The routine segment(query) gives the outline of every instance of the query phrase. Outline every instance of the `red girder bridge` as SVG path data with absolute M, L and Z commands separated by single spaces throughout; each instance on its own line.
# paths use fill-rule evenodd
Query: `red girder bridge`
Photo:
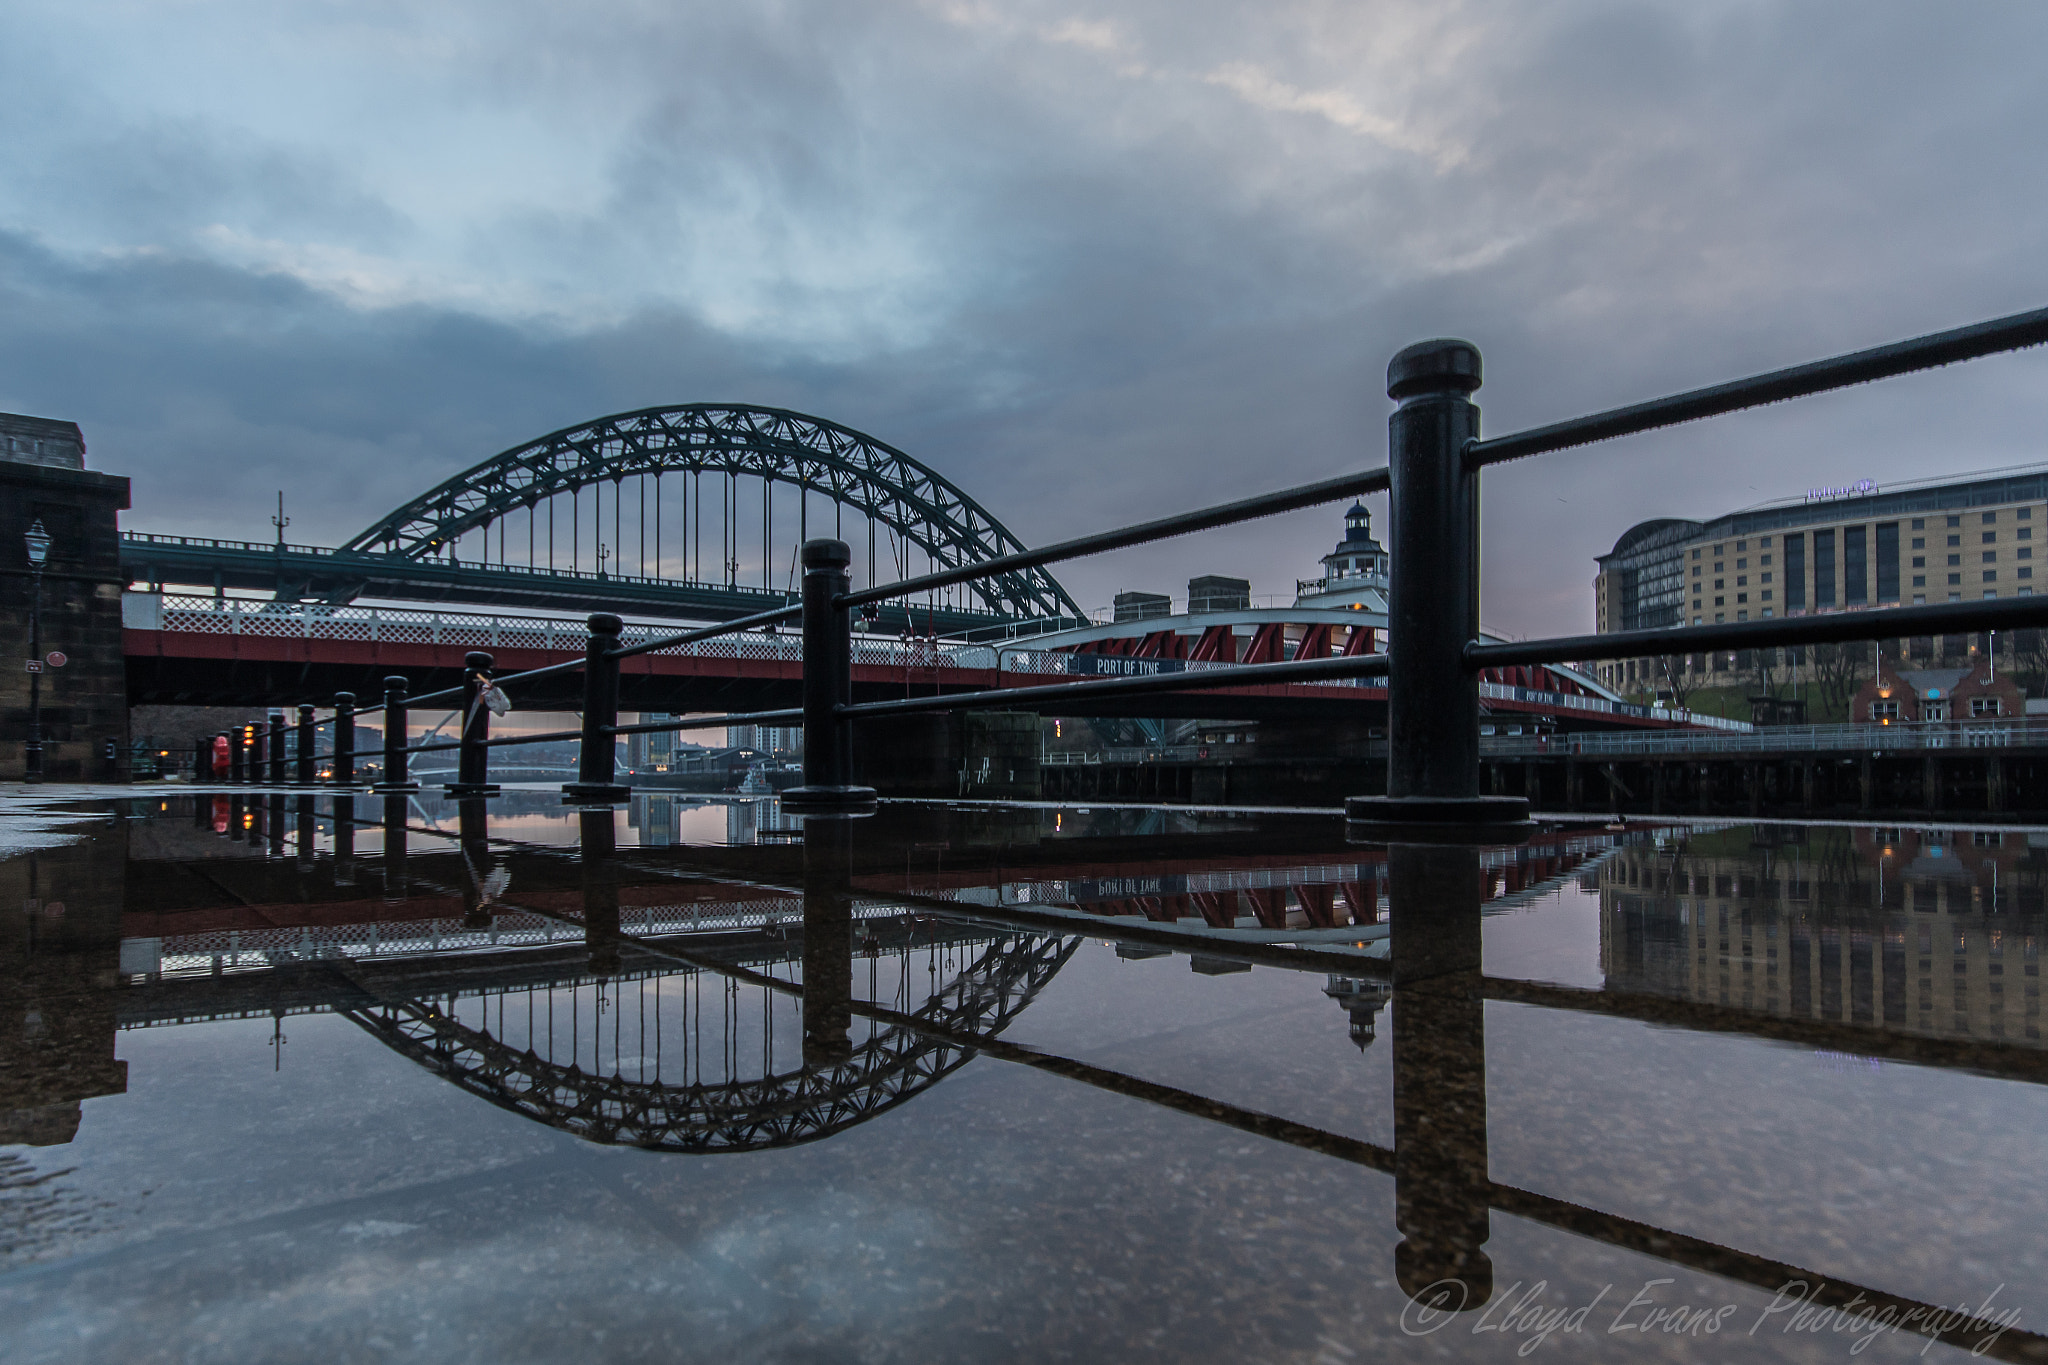
M 132 592 L 124 600 L 123 636 L 131 704 L 222 705 L 320 704 L 345 690 L 368 702 L 381 697 L 385 676 L 405 675 L 416 694 L 458 683 L 465 653 L 488 651 L 500 672 L 523 671 L 582 657 L 588 632 L 578 618 L 493 615 Z M 1229 661 L 998 644 L 979 645 L 917 639 L 862 638 L 855 642 L 852 683 L 856 702 L 1032 686 L 1070 678 L 1199 670 Z M 802 664 L 799 638 L 792 632 L 746 634 L 670 647 L 624 661 L 621 706 L 632 711 L 673 714 L 759 710 L 798 706 Z M 1387 698 L 1381 679 L 1281 684 L 1092 701 L 1088 715 L 1379 721 Z M 1682 713 L 1656 712 L 1613 701 L 1565 670 L 1518 666 L 1482 676 L 1482 703 L 1493 714 L 1551 721 L 1560 729 L 1668 729 L 1716 722 Z M 1311 626 L 1296 640 L 1277 629 L 1253 630 L 1236 663 L 1277 662 L 1307 648 L 1342 654 L 1368 642 Z M 575 710 L 580 704 L 581 677 L 571 672 L 520 685 L 513 698 L 520 711 Z M 624 643 L 672 632 L 664 626 L 628 626 Z

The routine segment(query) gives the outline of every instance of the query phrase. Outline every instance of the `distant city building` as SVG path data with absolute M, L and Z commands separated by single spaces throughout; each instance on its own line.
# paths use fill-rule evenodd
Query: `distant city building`
M 1113 619 L 1118 622 L 1168 616 L 1171 612 L 1171 598 L 1163 594 L 1129 591 L 1117 593 L 1113 601 Z
M 778 757 L 795 757 L 801 755 L 803 748 L 803 732 L 801 727 L 733 726 L 727 729 L 726 747 L 734 749 L 751 749 L 763 755 Z
M 1786 616 L 2030 595 L 2035 589 L 2037 529 L 2048 523 L 2048 470 L 2017 474 L 1984 474 L 1884 491 L 1868 481 L 1700 521 L 1668 518 L 1642 522 L 1622 535 L 1609 553 L 1598 557 L 1594 583 L 1597 632 L 1602 633 L 1758 620 Z M 1626 659 L 1596 666 L 1602 681 L 1621 689 L 1655 686 L 1670 665 Z M 1710 684 L 1750 670 L 1748 665 L 1723 652 L 1689 657 L 1682 666 Z M 1902 641 L 1897 652 L 1910 657 L 1940 658 L 1968 652 L 1960 636 L 1947 644 L 1931 644 L 1916 654 Z
M 1965 668 L 1933 669 L 1899 669 L 1888 659 L 1856 695 L 1849 719 L 1872 724 L 1963 721 L 1992 721 L 2025 715 L 2024 695 L 2006 674 L 1998 673 L 1986 660 Z

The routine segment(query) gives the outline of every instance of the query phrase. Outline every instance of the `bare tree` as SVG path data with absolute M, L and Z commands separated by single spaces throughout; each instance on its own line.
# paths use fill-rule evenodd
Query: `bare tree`
M 1870 648 L 1863 644 L 1826 643 L 1807 647 L 1806 655 L 1812 679 L 1829 716 L 1846 716 L 1849 705 L 1868 672 Z
M 1669 691 L 1674 706 L 1685 710 L 1696 685 L 1689 663 L 1691 655 L 1662 655 L 1651 660 L 1653 675 L 1660 691 Z
M 2027 695 L 2034 697 L 2048 696 L 2048 631 L 2031 628 L 2011 632 L 2014 680 Z

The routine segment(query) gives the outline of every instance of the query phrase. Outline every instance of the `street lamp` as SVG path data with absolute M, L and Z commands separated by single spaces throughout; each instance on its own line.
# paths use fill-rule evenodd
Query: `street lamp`
M 26 551 L 33 578 L 31 622 L 31 656 L 28 662 L 31 686 L 29 735 L 25 748 L 25 781 L 39 784 L 43 779 L 42 743 L 40 725 L 40 678 L 43 665 L 40 644 L 41 579 L 52 541 L 38 518 L 25 534 Z

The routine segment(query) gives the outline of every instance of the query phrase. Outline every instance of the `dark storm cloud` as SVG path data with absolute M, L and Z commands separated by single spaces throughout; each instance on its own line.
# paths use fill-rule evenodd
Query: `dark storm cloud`
M 61 126 L 18 113 L 0 224 L 0 406 L 80 419 L 99 465 L 137 477 L 137 527 L 262 536 L 271 488 L 287 488 L 297 537 L 333 541 L 451 472 L 530 436 L 610 410 L 705 398 L 777 403 L 845 421 L 934 463 L 1034 541 L 1382 460 L 1385 358 L 1423 335 L 1469 336 L 1487 354 L 1486 423 L 1495 432 L 2047 301 L 2040 68 L 2048 17 L 2028 7 L 1552 5 L 1538 6 L 755 7 L 599 16 L 509 6 L 487 25 L 392 42 L 393 122 L 319 137 L 224 127 L 220 110 L 91 109 L 74 96 Z M 1644 516 L 1706 514 L 1848 478 L 1903 479 L 2042 458 L 2048 357 L 1998 361 L 1502 471 L 1488 477 L 1489 624 L 1524 633 L 1588 625 L 1592 557 Z M 1194 572 L 1238 572 L 1283 595 L 1334 537 L 1334 509 L 1066 570 L 1080 600 L 1096 606 L 1122 586 L 1174 591 Z M 435 162 L 433 117 L 540 110 L 501 139 L 495 114 L 447 135 L 462 157 Z M 596 188 L 518 198 L 520 155 L 534 179 Z M 507 199 L 475 208 L 465 183 Z

